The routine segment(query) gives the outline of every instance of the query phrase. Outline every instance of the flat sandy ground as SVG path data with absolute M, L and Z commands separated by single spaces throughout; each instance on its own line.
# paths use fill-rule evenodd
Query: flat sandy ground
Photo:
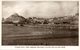
M 78 28 L 73 26 L 74 27 L 68 28 L 69 25 L 66 25 L 67 27 L 60 25 L 56 26 L 52 25 L 54 26 L 46 25 L 26 25 L 23 27 L 19 26 L 15 26 L 11 24 L 3 24 L 2 27 L 2 45 L 68 45 L 66 46 L 72 45 L 73 46 L 78 45 Z

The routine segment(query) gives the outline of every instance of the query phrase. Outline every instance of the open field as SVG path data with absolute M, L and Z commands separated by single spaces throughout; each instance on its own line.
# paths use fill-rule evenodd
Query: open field
M 74 25 L 76 26 L 73 25 L 71 26 L 69 25 L 52 25 L 54 26 L 48 25 L 26 25 L 23 27 L 19 26 L 15 26 L 11 24 L 3 24 L 2 27 L 2 44 L 5 45 L 78 45 L 78 26 Z

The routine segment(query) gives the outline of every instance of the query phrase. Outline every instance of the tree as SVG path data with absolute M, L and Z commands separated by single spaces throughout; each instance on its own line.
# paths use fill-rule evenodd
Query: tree
M 43 24 L 48 24 L 50 22 L 48 20 L 44 20 Z

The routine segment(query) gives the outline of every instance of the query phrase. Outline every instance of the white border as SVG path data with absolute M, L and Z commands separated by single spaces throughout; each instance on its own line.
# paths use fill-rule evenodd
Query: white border
M 21 46 L 15 46 L 15 45 L 14 46 L 3 46 L 1 44 L 2 39 L 1 38 L 2 36 L 1 35 L 2 35 L 2 24 L 0 23 L 0 27 L 1 29 L 0 29 L 0 40 L 1 40 L 0 42 L 0 50 L 3 50 L 4 49 L 5 50 L 5 49 L 11 50 L 11 49 L 29 49 L 29 50 L 33 50 L 34 48 L 36 48 L 36 50 L 39 49 L 39 50 L 42 50 L 43 48 L 47 50 L 53 50 L 53 49 L 56 49 L 56 50 L 79 50 L 80 49 L 80 46 L 23 46 L 21 45 Z M 79 1 L 80 2 L 80 0 L 2 0 L 0 1 L 0 22 L 2 21 L 2 1 Z M 79 3 L 79 7 L 80 7 L 80 3 Z M 80 23 L 79 23 L 79 26 L 80 26 Z M 79 39 L 79 42 L 80 42 L 80 39 Z M 80 13 L 80 11 L 79 12 Z M 80 19 L 80 17 L 79 18 Z M 80 22 L 80 20 L 79 21 Z M 80 29 L 79 30 L 80 31 Z M 80 34 L 79 35 L 80 36 Z M 80 8 L 79 8 L 80 9 Z M 80 32 L 79 33 L 80 33 Z M 80 37 L 79 38 L 80 38 Z M 79 44 L 80 44 L 80 43 Z

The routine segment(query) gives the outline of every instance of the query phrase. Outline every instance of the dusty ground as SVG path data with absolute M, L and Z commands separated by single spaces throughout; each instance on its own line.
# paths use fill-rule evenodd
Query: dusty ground
M 15 26 L 11 24 L 3 24 L 2 27 L 2 45 L 78 45 L 78 28 L 74 28 L 70 27 L 72 28 L 64 27 L 61 25 L 57 26 L 43 25 L 26 25 L 23 27 L 19 26 Z

